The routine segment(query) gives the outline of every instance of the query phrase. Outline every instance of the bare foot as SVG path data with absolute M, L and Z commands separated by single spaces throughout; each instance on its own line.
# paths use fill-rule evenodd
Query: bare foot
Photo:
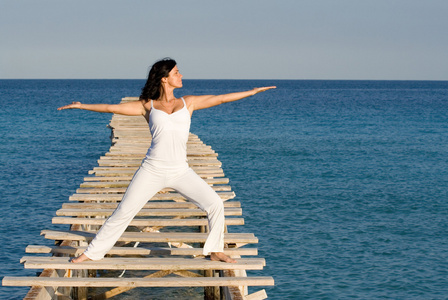
M 75 263 L 80 263 L 84 261 L 89 261 L 92 259 L 88 258 L 83 252 L 83 254 L 77 257 L 70 260 L 70 262 Z
M 236 263 L 237 261 L 224 254 L 223 252 L 212 252 L 210 256 L 210 259 L 213 261 L 220 261 L 228 263 Z

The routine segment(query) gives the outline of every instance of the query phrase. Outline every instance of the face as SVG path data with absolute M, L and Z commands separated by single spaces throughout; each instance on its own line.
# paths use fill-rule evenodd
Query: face
M 169 84 L 171 86 L 175 88 L 181 88 L 182 86 L 182 77 L 183 77 L 180 73 L 177 66 L 175 66 L 170 72 L 168 76 L 169 77 L 163 78 L 167 80 L 165 82 Z

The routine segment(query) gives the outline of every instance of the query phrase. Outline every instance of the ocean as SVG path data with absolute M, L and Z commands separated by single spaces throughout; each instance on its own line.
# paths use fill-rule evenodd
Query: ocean
M 265 287 L 270 299 L 448 299 L 448 293 L 448 81 L 347 81 L 285 80 L 185 80 L 183 88 L 175 91 L 177 96 L 192 94 L 218 94 L 249 89 L 259 86 L 276 85 L 277 89 L 239 101 L 193 113 L 191 131 L 218 152 L 225 173 L 242 206 L 245 225 L 228 228 L 232 232 L 253 232 L 259 239 L 259 256 L 266 259 L 267 265 L 263 271 L 248 271 L 252 275 L 274 276 L 275 287 Z M 90 103 L 118 103 L 123 96 L 139 96 L 144 80 L 0 80 L 0 153 L 1 241 L 0 276 L 34 276 L 37 270 L 25 270 L 19 262 L 28 244 L 52 244 L 39 235 L 42 229 L 67 229 L 67 226 L 50 224 L 55 212 L 81 184 L 88 171 L 97 165 L 97 161 L 110 147 L 109 115 L 77 110 L 57 111 L 57 107 L 75 101 Z M 19 287 L 0 287 L 0 299 L 22 299 L 29 289 Z M 152 294 L 148 299 L 160 299 Z M 140 293 L 137 299 L 146 299 Z

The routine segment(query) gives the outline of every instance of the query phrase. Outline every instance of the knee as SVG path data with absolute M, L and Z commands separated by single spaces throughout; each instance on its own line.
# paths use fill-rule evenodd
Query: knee
M 109 222 L 111 223 L 115 223 L 119 224 L 125 222 L 130 219 L 134 219 L 135 215 L 140 211 L 134 207 L 124 206 L 119 206 L 112 214 L 109 218 Z
M 208 214 L 215 213 L 220 213 L 224 211 L 224 207 L 222 199 L 218 198 L 215 198 L 206 208 L 205 206 L 205 210 Z

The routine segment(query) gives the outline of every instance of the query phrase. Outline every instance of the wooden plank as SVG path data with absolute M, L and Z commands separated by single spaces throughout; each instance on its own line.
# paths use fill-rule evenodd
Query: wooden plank
M 143 150 L 149 150 L 147 145 L 151 143 L 151 138 L 136 139 L 132 137 L 130 138 L 124 137 L 118 140 L 111 145 L 110 149 L 115 148 L 115 152 L 116 151 L 129 148 L 133 148 L 133 146 L 136 146 L 136 149 Z M 214 151 L 211 146 L 206 144 L 199 139 L 195 139 L 191 138 L 187 143 L 187 153 L 190 151 L 200 150 L 201 151 Z M 136 130 L 135 125 L 133 128 L 129 127 L 129 130 Z
M 270 286 L 274 285 L 274 278 L 267 276 L 252 277 L 201 277 L 203 278 L 195 277 L 191 278 L 181 277 L 149 278 L 50 278 L 28 277 L 4 277 L 2 281 L 4 286 L 55 286 L 76 287 L 80 286 L 87 287 L 114 287 L 118 286 L 135 287 L 192 287 L 215 286 L 232 286 L 236 285 L 259 286 Z
M 135 147 L 131 148 L 125 147 L 121 147 L 119 148 L 111 148 L 102 156 L 98 159 L 105 160 L 123 160 L 142 161 L 145 157 L 147 153 L 147 147 Z M 187 151 L 186 158 L 187 156 L 187 160 L 191 160 L 200 159 L 207 160 L 209 159 L 216 160 L 218 157 L 220 155 L 211 149 L 200 147 L 191 147 Z
M 68 198 L 71 201 L 105 201 L 110 202 L 117 201 L 121 201 L 123 194 L 74 194 Z M 160 192 L 153 197 L 154 198 L 148 199 L 149 201 L 172 200 L 187 200 L 183 196 L 178 193 L 172 193 L 174 192 L 166 193 L 160 193 Z M 217 193 L 220 198 L 224 201 L 232 199 L 236 196 L 234 192 L 218 192 Z
M 126 137 L 126 136 L 117 137 L 119 136 L 113 136 L 113 138 L 112 142 L 114 145 L 121 146 L 129 146 L 127 147 L 134 145 L 144 148 L 144 147 L 148 148 L 149 147 L 151 142 L 151 138 L 149 136 L 141 139 L 136 139 L 136 137 L 130 136 Z M 187 144 L 187 148 L 201 147 L 205 146 L 203 142 L 199 140 L 195 140 L 191 139 L 193 140 L 189 140 Z
M 154 209 L 156 208 L 161 209 L 176 208 L 180 209 L 184 209 L 191 208 L 189 209 L 197 208 L 197 206 L 190 202 L 184 202 L 162 201 L 151 201 L 144 205 L 143 209 Z M 118 203 L 98 203 L 81 202 L 77 203 L 63 203 L 62 206 L 63 209 L 114 209 L 118 206 Z M 238 201 L 227 201 L 223 202 L 224 208 L 240 208 L 242 204 Z
M 88 170 L 89 175 L 93 175 L 97 177 L 112 177 L 133 176 L 136 172 L 139 167 L 96 167 L 89 171 Z M 219 168 L 212 167 L 207 170 L 205 169 L 202 171 L 194 172 L 202 178 L 225 177 L 224 172 Z
M 140 226 L 142 227 L 153 226 L 172 227 L 189 226 L 193 227 L 198 226 L 208 226 L 208 219 L 133 219 L 129 225 L 130 226 Z M 53 217 L 52 222 L 54 224 L 71 224 L 90 225 L 94 225 L 101 226 L 107 220 L 104 218 L 84 218 L 62 217 Z M 229 226 L 244 225 L 244 218 L 225 218 L 225 225 Z
M 138 212 L 136 216 L 182 216 L 186 217 L 199 216 L 206 217 L 207 213 L 198 208 L 194 209 L 142 209 Z M 60 209 L 56 211 L 56 216 L 76 216 L 80 217 L 95 216 L 110 216 L 114 211 L 114 209 Z M 235 208 L 224 208 L 224 216 L 238 216 L 242 215 L 242 208 Z
M 124 232 L 118 241 L 129 242 L 145 242 L 149 243 L 154 242 L 154 243 L 161 242 L 171 243 L 175 242 L 192 243 L 204 243 L 208 237 L 208 233 L 175 232 Z M 96 231 L 66 231 L 46 230 L 42 230 L 41 234 L 45 236 L 46 239 L 63 240 L 84 241 L 88 242 L 92 240 L 96 233 Z M 224 233 L 224 242 L 229 243 L 236 244 L 258 243 L 258 239 L 251 233 Z
M 128 176 L 126 177 L 132 178 L 135 173 L 137 170 L 137 168 L 132 168 L 127 170 L 123 170 L 118 168 L 106 168 L 103 170 L 96 170 L 98 171 L 91 170 L 90 169 L 89 174 L 94 175 L 97 177 L 113 177 L 111 176 L 119 177 L 123 177 Z M 213 171 L 199 172 L 201 173 L 196 172 L 196 174 L 202 178 L 206 178 L 225 177 L 225 175 L 223 171 Z
M 140 165 L 144 156 L 140 155 L 131 155 L 127 154 L 127 155 L 102 156 L 100 158 L 101 161 L 116 161 L 135 162 L 139 164 Z M 193 152 L 192 154 L 188 154 L 187 156 L 188 162 L 204 161 L 205 162 L 211 161 L 216 162 L 217 160 L 217 155 L 211 154 L 213 155 L 205 155 L 208 153 L 202 152 Z
M 134 128 L 135 126 L 132 127 L 127 129 L 123 127 L 120 128 L 116 127 L 113 131 L 115 136 L 119 136 L 120 135 L 130 137 L 139 137 L 143 139 L 146 136 L 151 136 L 149 128 L 147 124 L 145 125 L 147 126 L 142 126 L 139 128 Z M 194 141 L 199 141 L 200 139 L 195 135 L 189 135 L 188 140 L 189 142 Z
M 139 150 L 141 151 L 129 151 L 125 149 L 122 150 L 124 151 L 117 151 L 117 150 L 105 153 L 105 156 L 101 156 L 100 159 L 117 159 L 126 158 L 126 159 L 130 158 L 135 159 L 139 158 L 141 160 L 146 156 L 146 152 Z M 215 157 L 215 158 L 219 156 L 218 153 L 217 153 L 212 150 L 205 150 L 205 151 L 198 149 L 198 150 L 187 152 L 187 157 L 192 157 L 190 158 L 199 157 Z
M 129 144 L 127 145 L 122 142 L 121 143 L 117 143 L 113 146 L 109 148 L 109 152 L 104 155 L 109 156 L 113 156 L 121 153 L 131 155 L 136 155 L 134 154 L 142 155 L 146 155 L 148 150 L 149 142 L 148 145 L 144 144 Z M 191 155 L 197 153 L 214 153 L 219 156 L 219 154 L 214 151 L 210 146 L 204 145 L 187 145 L 187 155 Z
M 30 257 L 28 256 L 21 259 L 26 269 L 38 269 L 49 268 L 53 269 L 88 270 L 90 269 L 99 270 L 170 270 L 174 271 L 181 270 L 261 270 L 265 265 L 265 260 L 262 258 L 237 258 L 235 263 L 227 263 L 218 261 L 214 261 L 204 258 L 184 258 L 180 257 L 158 258 L 142 258 L 136 259 L 123 257 L 105 258 L 95 261 L 85 261 L 81 263 L 71 263 L 69 257 Z
M 151 134 L 149 130 L 150 129 L 144 128 L 140 129 L 140 130 L 136 128 L 130 128 L 127 130 L 123 128 L 116 128 L 115 130 L 114 128 L 113 136 L 119 139 L 123 138 L 142 139 L 142 140 L 146 139 L 151 138 Z M 193 143 L 197 141 L 199 142 L 200 140 L 191 136 L 190 136 L 188 140 L 189 143 Z
M 117 177 L 87 177 L 83 179 L 88 182 L 85 182 L 80 185 L 81 188 L 98 188 L 105 187 L 103 188 L 122 187 L 126 187 L 129 185 L 131 178 L 129 180 L 125 180 L 121 178 Z M 229 178 L 216 178 L 211 179 L 203 179 L 210 185 L 225 184 L 229 184 Z
M 188 138 L 187 146 L 189 146 L 194 142 L 196 142 L 203 145 L 204 146 L 210 147 L 201 141 L 199 137 L 190 133 L 189 137 Z M 137 139 L 133 137 L 131 139 L 124 137 L 125 138 L 117 139 L 119 144 L 120 143 L 129 143 L 130 140 L 134 140 L 140 142 L 147 142 L 148 138 L 144 137 L 143 138 Z M 137 128 L 142 128 L 136 124 L 128 123 L 126 124 L 122 124 L 123 128 L 127 127 L 127 130 L 129 131 L 136 130 L 140 130 Z M 114 128 L 114 132 L 115 130 L 120 128 Z M 147 125 L 143 126 L 147 128 Z M 151 137 L 149 139 L 150 140 L 153 138 Z
M 123 187 L 121 188 L 80 188 L 76 190 L 77 193 L 92 194 L 96 194 L 101 193 L 99 194 L 106 193 L 122 193 L 122 194 L 126 191 L 127 187 Z M 211 186 L 211 188 L 215 191 L 231 191 L 231 187 L 227 185 L 218 185 L 216 186 Z M 169 192 L 174 191 L 174 190 L 170 188 L 166 188 L 161 190 L 161 192 Z
M 126 184 L 126 186 L 129 184 L 133 176 L 133 174 L 122 174 L 118 176 L 94 176 L 84 177 L 85 184 L 90 184 L 90 182 L 96 182 L 115 183 L 120 182 L 118 183 Z M 204 181 L 211 185 L 220 184 L 227 184 L 229 183 L 229 179 L 224 177 L 214 178 L 209 178 L 210 175 L 206 175 L 208 176 L 205 176 Z
M 154 255 L 159 256 L 163 255 L 186 256 L 200 256 L 203 252 L 203 248 L 183 248 L 151 247 L 113 247 L 108 253 L 108 255 L 132 256 L 135 255 Z M 74 256 L 78 256 L 86 250 L 87 246 L 68 247 L 70 246 L 53 246 L 31 245 L 26 246 L 26 253 L 43 253 L 62 254 Z M 224 248 L 224 252 L 225 254 L 233 257 L 238 255 L 243 256 L 255 256 L 259 254 L 257 248 Z
M 268 298 L 267 295 L 266 291 L 264 289 L 257 292 L 251 294 L 244 297 L 244 300 L 263 300 Z
M 134 136 L 126 136 L 124 135 L 120 137 L 118 136 L 113 136 L 117 138 L 117 142 L 112 144 L 112 145 L 116 146 L 114 145 L 132 144 L 132 142 L 137 142 L 141 144 L 151 142 L 152 138 L 150 135 L 142 136 L 138 137 Z M 187 150 L 189 146 L 193 146 L 197 145 L 205 147 L 207 147 L 207 145 L 202 142 L 197 136 L 190 135 L 188 139 L 187 146 Z M 123 126 L 127 126 L 126 131 L 130 132 L 133 131 L 140 131 L 141 134 L 143 132 L 148 129 L 144 128 L 143 129 L 139 126 L 135 126 L 137 125 L 129 123 L 127 124 L 123 124 Z
M 193 166 L 191 167 L 198 175 L 203 174 L 217 172 L 223 172 L 222 168 L 218 166 Z M 106 167 L 108 166 L 103 167 L 97 166 L 99 167 L 94 167 L 91 171 L 91 172 L 102 171 L 112 171 L 110 170 L 117 171 L 124 171 L 130 172 L 133 170 L 137 170 L 139 166 L 132 167 L 118 166 Z
M 122 166 L 139 167 L 141 164 L 141 160 L 139 161 L 135 161 L 129 160 L 131 161 L 119 160 L 99 160 L 97 161 L 99 166 Z M 188 161 L 188 165 L 191 166 L 216 166 L 221 167 L 222 165 L 221 161 L 215 160 L 190 160 L 192 161 Z

